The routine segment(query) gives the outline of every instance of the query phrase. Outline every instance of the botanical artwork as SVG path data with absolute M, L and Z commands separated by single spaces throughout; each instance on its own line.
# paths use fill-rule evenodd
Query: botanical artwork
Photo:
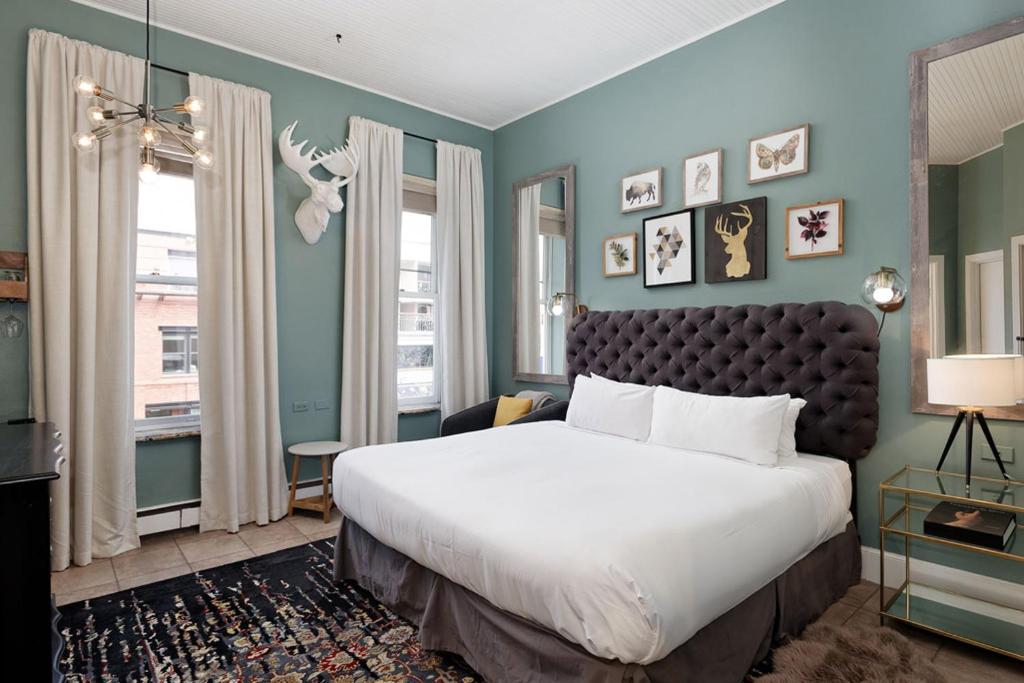
M 632 275 L 637 272 L 636 255 L 636 245 L 637 239 L 635 231 L 608 237 L 603 242 L 603 269 L 605 277 Z
M 643 221 L 644 243 L 644 287 L 650 287 L 677 284 L 689 284 L 695 282 L 694 225 L 694 213 L 692 209 L 647 218 Z
M 623 213 L 661 206 L 663 202 L 662 195 L 662 167 L 624 177 L 621 181 L 620 194 L 620 208 Z
M 722 149 L 715 149 L 688 157 L 684 159 L 684 177 L 683 184 L 684 205 L 687 209 L 721 202 L 722 197 Z
M 809 123 L 797 127 L 750 139 L 748 154 L 748 182 L 752 184 L 782 177 L 808 173 Z
M 835 199 L 811 204 L 787 207 L 786 258 L 793 259 L 823 256 L 841 255 L 843 251 L 843 199 Z
M 766 279 L 766 196 L 710 207 L 705 210 L 705 282 L 712 283 Z

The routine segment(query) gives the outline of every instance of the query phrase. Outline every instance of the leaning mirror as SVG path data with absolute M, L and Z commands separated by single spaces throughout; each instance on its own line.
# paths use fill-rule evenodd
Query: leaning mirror
M 926 360 L 952 354 L 999 354 L 1024 352 L 1024 192 L 1020 191 L 1024 180 L 1024 17 L 913 54 L 911 64 L 911 185 L 912 251 L 911 302 L 912 325 L 912 390 L 916 412 L 948 414 L 956 409 L 928 403 Z M 1018 406 L 985 411 L 992 417 L 1024 420 L 1024 408 Z
M 521 180 L 513 184 L 514 295 L 513 360 L 514 379 L 521 380 L 567 384 L 564 348 L 567 326 L 575 306 L 574 267 L 574 166 L 566 165 Z

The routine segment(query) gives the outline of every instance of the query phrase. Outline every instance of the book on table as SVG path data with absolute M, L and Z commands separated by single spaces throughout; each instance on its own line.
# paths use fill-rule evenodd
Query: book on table
M 1016 519 L 1014 513 L 946 501 L 941 501 L 926 516 L 924 522 L 924 532 L 930 535 L 998 550 L 1004 550 L 1016 530 Z

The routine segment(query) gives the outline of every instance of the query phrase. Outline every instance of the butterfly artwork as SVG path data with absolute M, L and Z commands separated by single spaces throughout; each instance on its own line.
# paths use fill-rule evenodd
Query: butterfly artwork
M 787 208 L 786 259 L 796 259 L 819 256 L 842 255 L 844 246 L 843 223 L 844 200 L 840 198 Z
M 749 141 L 748 183 L 755 183 L 808 172 L 809 123 L 805 125 L 754 138 Z

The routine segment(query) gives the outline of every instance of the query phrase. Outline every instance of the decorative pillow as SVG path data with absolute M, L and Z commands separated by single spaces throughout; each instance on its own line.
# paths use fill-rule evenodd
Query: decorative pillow
M 621 436 L 640 441 L 646 440 L 650 433 L 655 388 L 629 383 L 621 383 L 597 377 L 577 376 L 566 416 L 566 424 L 584 429 Z
M 796 425 L 799 413 L 808 402 L 801 398 L 791 398 L 785 413 L 779 440 L 778 455 L 778 465 L 790 463 L 798 457 L 796 449 L 795 434 Z
M 717 396 L 681 391 L 660 385 L 655 391 L 650 439 L 651 443 L 678 448 L 719 454 L 761 465 L 774 466 L 778 463 L 780 438 L 784 417 L 790 403 L 790 395 L 747 397 Z
M 502 396 L 499 398 L 494 420 L 492 425 L 495 427 L 506 425 L 517 419 L 530 413 L 533 405 L 533 400 L 529 398 L 517 398 Z

